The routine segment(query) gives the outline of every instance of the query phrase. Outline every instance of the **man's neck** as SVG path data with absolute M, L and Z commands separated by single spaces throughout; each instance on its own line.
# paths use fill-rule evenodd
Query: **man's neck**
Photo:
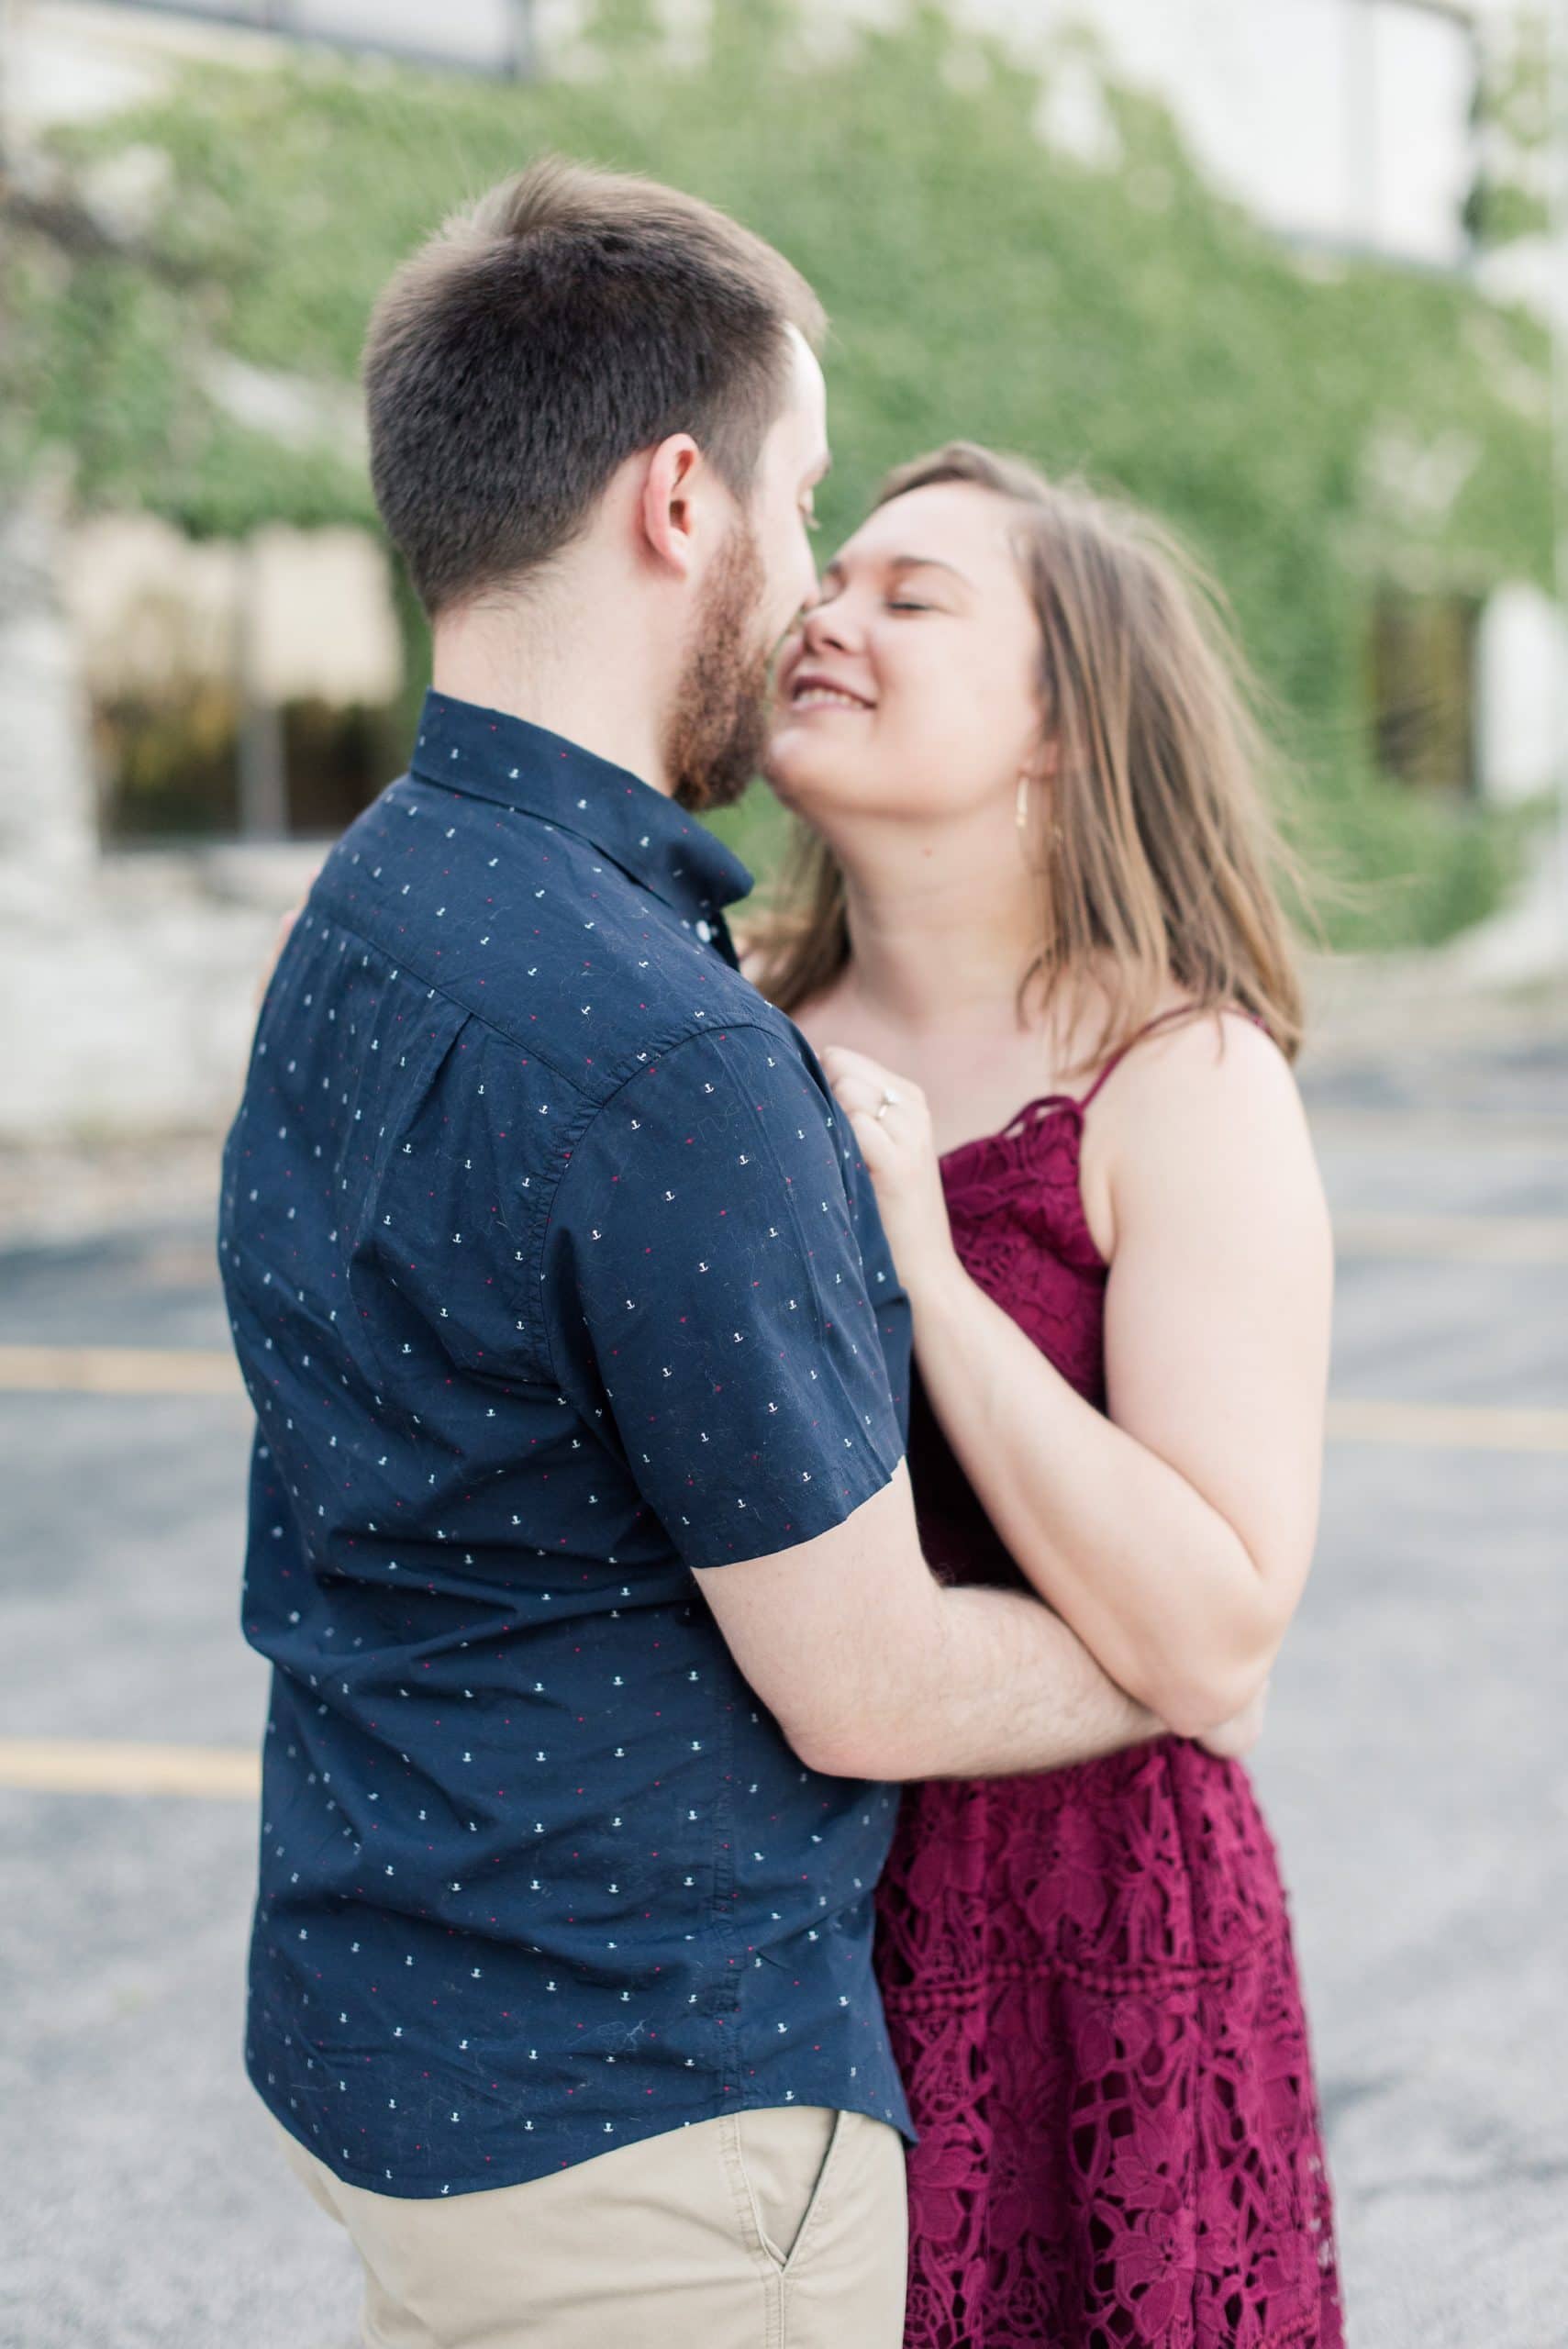
M 440 618 L 434 630 L 432 685 L 441 694 L 507 714 L 554 732 L 603 760 L 624 768 L 667 795 L 661 717 L 652 680 L 657 664 L 632 628 L 601 624 L 592 630 L 556 605 L 532 612 L 476 607 Z

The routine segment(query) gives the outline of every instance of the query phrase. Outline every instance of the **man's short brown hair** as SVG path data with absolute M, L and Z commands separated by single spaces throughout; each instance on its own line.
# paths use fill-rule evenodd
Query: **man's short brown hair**
M 374 308 L 364 357 L 373 484 L 384 523 L 429 614 L 530 573 L 575 538 L 622 462 L 675 432 L 689 432 L 738 496 L 750 489 L 764 438 L 782 408 L 791 324 L 818 349 L 826 325 L 818 301 L 800 275 L 770 246 L 710 206 L 655 183 L 546 157 L 453 218 L 395 274 Z

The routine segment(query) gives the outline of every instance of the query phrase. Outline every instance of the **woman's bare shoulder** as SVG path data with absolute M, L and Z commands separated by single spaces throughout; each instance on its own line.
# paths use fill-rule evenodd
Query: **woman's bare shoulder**
M 1224 1198 L 1233 1192 L 1289 1191 L 1315 1184 L 1314 1157 L 1302 1099 L 1290 1062 L 1271 1035 L 1240 1011 L 1221 1010 L 1171 1023 L 1136 1043 L 1115 1071 L 1087 1116 L 1081 1174 L 1085 1212 L 1095 1239 L 1108 1258 L 1130 1213 L 1164 1219 L 1185 1193 Z
M 1175 1001 L 1162 1007 L 1158 1016 L 1164 1024 L 1135 1039 L 1108 1080 L 1103 1097 L 1106 1104 L 1137 1096 L 1146 1104 L 1193 1084 L 1230 1099 L 1298 1097 L 1291 1061 L 1265 1028 L 1239 1007 L 1225 1005 L 1203 1009 Z M 1185 1008 L 1191 1016 L 1175 1017 Z

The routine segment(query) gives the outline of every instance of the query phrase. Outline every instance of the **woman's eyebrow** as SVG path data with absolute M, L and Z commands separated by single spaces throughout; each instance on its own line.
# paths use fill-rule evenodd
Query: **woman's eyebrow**
M 914 569 L 936 568 L 947 572 L 966 585 L 973 584 L 958 567 L 939 558 L 920 556 L 917 554 L 906 554 L 890 558 L 887 567 L 892 570 L 900 571 Z
M 967 586 L 974 584 L 958 567 L 939 558 L 905 554 L 884 559 L 884 567 L 893 572 L 934 568 L 945 571 Z M 831 577 L 843 577 L 846 566 L 841 557 L 836 557 L 824 566 L 819 577 L 825 581 Z

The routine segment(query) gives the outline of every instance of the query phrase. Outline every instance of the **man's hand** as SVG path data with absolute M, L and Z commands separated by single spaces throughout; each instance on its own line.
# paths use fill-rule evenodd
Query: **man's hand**
M 1219 1759 L 1242 1760 L 1252 1751 L 1262 1732 L 1270 1683 L 1265 1681 L 1246 1707 L 1230 1720 L 1205 1733 L 1195 1741 Z

